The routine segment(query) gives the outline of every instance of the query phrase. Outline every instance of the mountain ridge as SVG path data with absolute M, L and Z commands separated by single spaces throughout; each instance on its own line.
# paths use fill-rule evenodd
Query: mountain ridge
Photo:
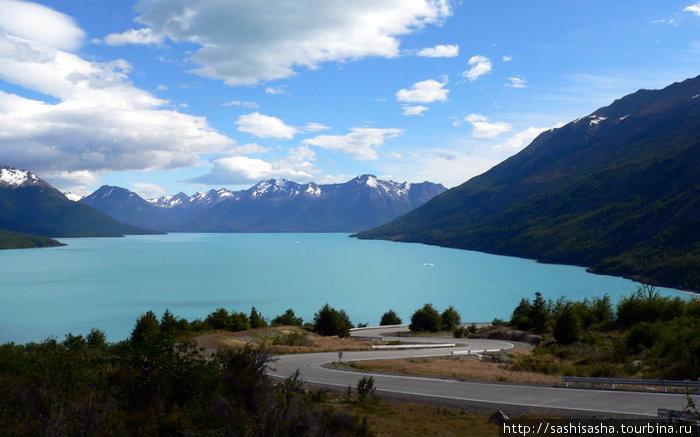
M 342 184 L 317 184 L 313 182 L 301 184 L 283 179 L 262 180 L 248 189 L 237 191 L 222 189 L 196 193 L 191 196 L 182 193 L 146 200 L 124 188 L 104 186 L 82 199 L 81 203 L 94 207 L 119 220 L 136 225 L 175 232 L 353 232 L 385 222 L 421 204 L 447 189 L 443 185 L 429 182 L 416 183 L 385 181 L 367 173 Z
M 358 233 L 357 237 L 417 242 L 535 259 L 544 262 L 582 265 L 595 272 L 624 276 L 661 285 L 700 290 L 700 129 L 700 80 L 699 76 L 658 90 L 640 90 L 565 125 L 542 133 L 525 149 L 486 172 L 438 196 L 417 209 L 382 226 Z

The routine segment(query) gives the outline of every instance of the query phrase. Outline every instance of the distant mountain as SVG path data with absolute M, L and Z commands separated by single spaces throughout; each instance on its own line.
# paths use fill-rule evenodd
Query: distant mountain
M 197 232 L 352 232 L 382 224 L 420 205 L 446 190 L 445 186 L 428 182 L 413 184 L 381 180 L 371 175 L 363 175 L 342 184 L 318 185 L 314 183 L 299 184 L 281 179 L 264 180 L 249 189 L 236 192 L 224 189 L 214 190 L 189 196 L 183 193 L 146 201 L 131 191 L 117 187 L 104 186 L 80 201 L 117 219 L 134 225 L 166 231 Z
M 542 133 L 527 148 L 481 175 L 442 194 L 421 207 L 385 225 L 359 234 L 359 238 L 368 238 L 418 242 L 536 259 L 540 261 L 588 266 L 595 272 L 626 276 L 656 284 L 700 290 L 700 80 L 699 76 L 660 90 L 641 90 L 557 129 Z
M 70 200 L 49 184 L 30 171 L 0 165 L 0 229 L 29 234 L 56 237 L 102 236 L 121 236 L 125 234 L 141 234 L 154 232 L 118 222 L 105 214 L 90 207 Z

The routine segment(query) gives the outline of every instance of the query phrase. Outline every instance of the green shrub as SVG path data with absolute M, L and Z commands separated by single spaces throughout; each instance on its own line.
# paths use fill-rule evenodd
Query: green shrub
M 390 325 L 397 325 L 402 324 L 402 320 L 397 314 L 397 313 L 392 310 L 388 310 L 388 311 L 384 313 L 381 317 L 380 324 L 381 326 Z
M 326 304 L 315 314 L 314 321 L 314 330 L 319 334 L 325 336 L 332 336 L 336 335 L 340 337 L 349 337 L 349 332 L 353 325 L 344 310 L 336 310 L 328 304 Z
M 411 318 L 411 322 L 408 328 L 412 331 L 418 331 L 437 332 L 442 329 L 442 319 L 439 313 L 431 304 L 427 303 L 420 309 L 415 311 Z

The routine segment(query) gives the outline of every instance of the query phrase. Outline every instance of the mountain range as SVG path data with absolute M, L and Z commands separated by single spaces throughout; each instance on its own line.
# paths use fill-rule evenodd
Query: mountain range
M 0 228 L 3 232 L 0 236 L 3 242 L 0 247 L 38 247 L 61 244 L 47 239 L 37 238 L 35 236 L 56 237 L 72 237 L 95 236 L 103 237 L 153 233 L 155 232 L 118 222 L 105 214 L 87 206 L 70 200 L 59 191 L 30 171 L 0 165 Z M 32 234 L 32 237 L 22 234 Z
M 535 259 L 544 262 L 582 265 L 595 272 L 625 276 L 655 284 L 700 290 L 700 80 L 700 76 L 657 90 L 639 90 L 566 125 L 542 133 L 525 149 L 486 172 L 438 196 L 422 206 L 382 226 L 357 234 L 359 238 L 417 242 Z
M 361 175 L 345 183 L 320 185 L 314 183 L 300 184 L 282 179 L 273 179 L 260 182 L 247 190 L 235 191 L 224 189 L 214 190 L 189 196 L 183 193 L 146 200 L 135 193 L 120 187 L 104 186 L 80 200 L 81 204 L 95 208 L 116 219 L 132 225 L 169 232 L 355 232 L 385 223 L 413 209 L 446 190 L 444 186 L 430 182 L 416 183 L 400 183 L 379 179 L 372 175 Z

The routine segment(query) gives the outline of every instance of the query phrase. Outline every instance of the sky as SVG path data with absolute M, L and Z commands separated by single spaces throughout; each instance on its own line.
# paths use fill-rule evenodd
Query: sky
M 588 114 L 637 89 L 657 89 L 700 74 L 700 4 L 692 0 L 583 1 L 555 0 L 47 0 L 39 3 L 0 0 L 0 164 L 31 170 L 61 190 L 84 196 L 105 184 L 124 187 L 148 198 L 222 188 L 245 189 L 264 179 L 282 178 L 300 183 L 339 183 L 367 173 L 399 182 L 433 181 L 452 188 L 483 172 L 527 146 L 541 132 Z

